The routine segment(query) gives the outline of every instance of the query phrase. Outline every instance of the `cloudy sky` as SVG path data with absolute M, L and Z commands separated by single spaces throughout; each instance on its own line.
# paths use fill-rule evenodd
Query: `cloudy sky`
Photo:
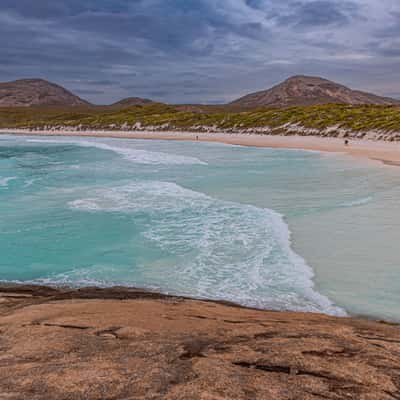
M 222 103 L 252 91 L 264 89 L 294 74 L 318 75 L 358 88 L 390 96 L 400 97 L 400 0 L 0 0 L 0 82 L 29 77 L 39 77 L 54 81 L 95 103 L 104 104 L 129 96 L 138 96 L 171 102 Z

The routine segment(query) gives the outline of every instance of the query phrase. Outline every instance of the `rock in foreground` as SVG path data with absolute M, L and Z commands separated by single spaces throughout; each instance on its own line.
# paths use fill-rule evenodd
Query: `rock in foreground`
M 225 304 L 184 299 L 124 289 L 66 291 L 41 288 L 4 288 L 0 296 L 0 399 L 58 400 L 69 399 L 191 399 L 344 399 L 387 400 L 400 399 L 400 328 L 394 325 L 348 318 L 337 318 L 312 314 L 258 311 Z

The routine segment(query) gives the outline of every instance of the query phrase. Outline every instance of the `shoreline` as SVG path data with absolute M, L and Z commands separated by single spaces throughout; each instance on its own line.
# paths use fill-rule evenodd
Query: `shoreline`
M 74 300 L 135 300 L 139 299 L 158 300 L 185 301 L 191 301 L 217 304 L 240 309 L 245 309 L 257 311 L 278 312 L 292 312 L 290 311 L 280 311 L 261 309 L 244 305 L 226 300 L 219 300 L 194 298 L 186 296 L 163 293 L 159 291 L 154 291 L 149 289 L 124 286 L 113 286 L 107 287 L 89 286 L 85 287 L 57 286 L 25 283 L 14 283 L 0 282 L 0 299 L 2 295 L 8 298 L 28 298 L 32 297 L 47 298 L 53 301 Z
M 400 166 L 400 144 L 363 140 L 351 142 L 350 146 L 345 146 L 342 139 L 310 136 L 273 136 L 257 134 L 198 133 L 188 132 L 139 132 L 117 131 L 85 131 L 81 132 L 65 131 L 48 131 L 0 130 L 0 135 L 40 136 L 53 137 L 77 137 L 132 139 L 186 141 L 196 142 L 196 135 L 199 142 L 210 142 L 253 147 L 280 148 L 299 150 L 323 152 L 334 154 L 347 154 L 358 159 L 364 159 L 363 162 L 372 162 L 377 165 Z M 251 307 L 228 301 L 186 297 L 184 296 L 159 293 L 154 293 L 159 296 L 206 301 L 232 305 L 236 307 L 269 311 L 272 310 Z M 349 318 L 360 318 L 373 321 L 381 321 L 381 316 L 367 313 L 371 310 L 368 310 L 362 314 L 349 313 L 344 309 Z M 138 292 L 153 293 L 146 289 L 128 287 L 119 287 L 123 293 L 130 292 Z M 107 293 L 113 292 L 113 288 L 102 288 L 98 287 L 94 289 Z M 87 288 L 77 289 L 71 286 L 68 291 L 86 292 Z M 65 289 L 61 287 L 49 285 L 49 288 Z M 400 323 L 400 321 L 388 319 L 387 322 Z M 316 286 L 316 279 L 313 275 L 312 282 Z M 282 312 L 291 312 L 286 309 Z M 41 286 L 34 283 L 33 286 Z M 0 292 L 2 287 L 0 282 Z M 314 290 L 318 293 L 314 285 Z M 316 270 L 312 269 L 314 274 Z
M 288 136 L 260 134 L 228 133 L 202 133 L 179 131 L 96 131 L 51 131 L 45 130 L 41 131 L 20 129 L 0 129 L 0 135 L 42 136 L 61 137 L 82 137 L 105 138 L 136 139 L 212 142 L 243 146 L 256 147 L 288 149 L 307 150 L 323 152 L 347 154 L 359 159 L 367 159 L 373 162 L 378 162 L 390 166 L 400 166 L 400 143 L 396 143 L 370 140 L 350 140 L 349 145 L 344 145 L 344 139 L 330 137 L 308 136 L 302 136 L 298 135 Z
M 260 308 L 252 306 L 248 306 L 232 301 L 220 299 L 200 298 L 168 293 L 144 288 L 139 288 L 127 286 L 117 286 L 103 287 L 95 286 L 79 287 L 35 284 L 33 283 L 14 283 L 0 282 L 0 300 L 2 296 L 10 298 L 44 298 L 53 301 L 76 300 L 150 300 L 173 301 L 187 301 L 207 303 L 245 310 L 249 310 L 259 312 L 272 313 L 295 314 L 321 316 L 329 318 L 339 319 L 360 320 L 386 324 L 400 327 L 400 321 L 387 320 L 369 315 L 365 314 L 352 314 L 347 311 L 345 315 L 334 315 L 321 312 L 283 310 L 274 309 Z
M 198 136 L 198 141 L 252 147 L 289 149 L 322 152 L 334 154 L 347 154 L 363 161 L 371 162 L 376 165 L 400 167 L 400 144 L 367 140 L 351 141 L 349 146 L 344 146 L 343 139 L 312 136 L 276 136 L 257 134 L 200 133 L 188 132 L 168 132 L 156 131 L 152 132 L 138 131 L 82 131 L 78 132 L 70 131 L 36 131 L 0 129 L 0 135 L 60 137 L 77 137 L 156 140 L 189 141 L 196 142 Z M 139 293 L 146 293 L 146 297 L 151 294 L 159 298 L 174 298 L 198 301 L 206 301 L 228 305 L 240 308 L 267 311 L 273 310 L 251 307 L 228 301 L 186 297 L 184 296 L 154 292 L 150 290 L 125 286 L 117 287 L 122 292 L 121 296 L 135 296 Z M 113 287 L 103 288 L 99 287 L 78 289 L 73 287 L 64 288 L 50 285 L 42 287 L 57 291 L 66 289 L 68 293 L 74 293 L 74 296 L 85 296 L 84 293 L 89 293 L 88 289 L 93 289 L 93 293 L 102 293 L 109 298 L 118 298 Z M 381 321 L 380 315 L 366 314 L 352 314 L 345 310 L 348 318 L 360 318 L 371 321 Z M 30 287 L 41 288 L 41 285 L 31 284 L 11 284 L 11 287 Z M 400 323 L 396 321 L 388 319 L 387 323 Z M 292 312 L 287 309 L 275 312 Z M 0 284 L 0 293 L 5 284 Z M 315 275 L 311 280 L 315 285 Z M 57 298 L 61 295 L 58 291 Z

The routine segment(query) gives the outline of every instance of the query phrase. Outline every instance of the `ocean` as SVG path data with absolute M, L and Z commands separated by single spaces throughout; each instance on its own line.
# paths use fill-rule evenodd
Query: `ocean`
M 198 298 L 229 300 L 243 305 L 269 309 L 320 312 L 335 315 L 353 314 L 400 321 L 400 254 L 398 250 L 400 225 L 400 169 L 355 159 L 345 155 L 296 150 L 258 148 L 199 142 L 23 136 L 0 136 L 0 281 L 75 286 L 131 286 Z

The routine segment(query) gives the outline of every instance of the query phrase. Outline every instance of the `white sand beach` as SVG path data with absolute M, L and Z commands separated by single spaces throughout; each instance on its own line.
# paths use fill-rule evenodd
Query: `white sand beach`
M 358 158 L 366 158 L 376 161 L 380 161 L 388 165 L 400 166 L 400 143 L 368 140 L 350 140 L 349 144 L 345 145 L 344 140 L 339 138 L 311 136 L 279 136 L 255 134 L 223 133 L 208 133 L 161 131 L 72 131 L 65 130 L 57 131 L 44 131 L 19 129 L 1 129 L 0 134 L 36 135 L 42 136 L 102 137 L 113 138 L 136 139 L 171 140 L 182 140 L 214 142 L 224 143 L 234 145 L 276 148 L 301 149 L 328 152 L 345 153 Z

